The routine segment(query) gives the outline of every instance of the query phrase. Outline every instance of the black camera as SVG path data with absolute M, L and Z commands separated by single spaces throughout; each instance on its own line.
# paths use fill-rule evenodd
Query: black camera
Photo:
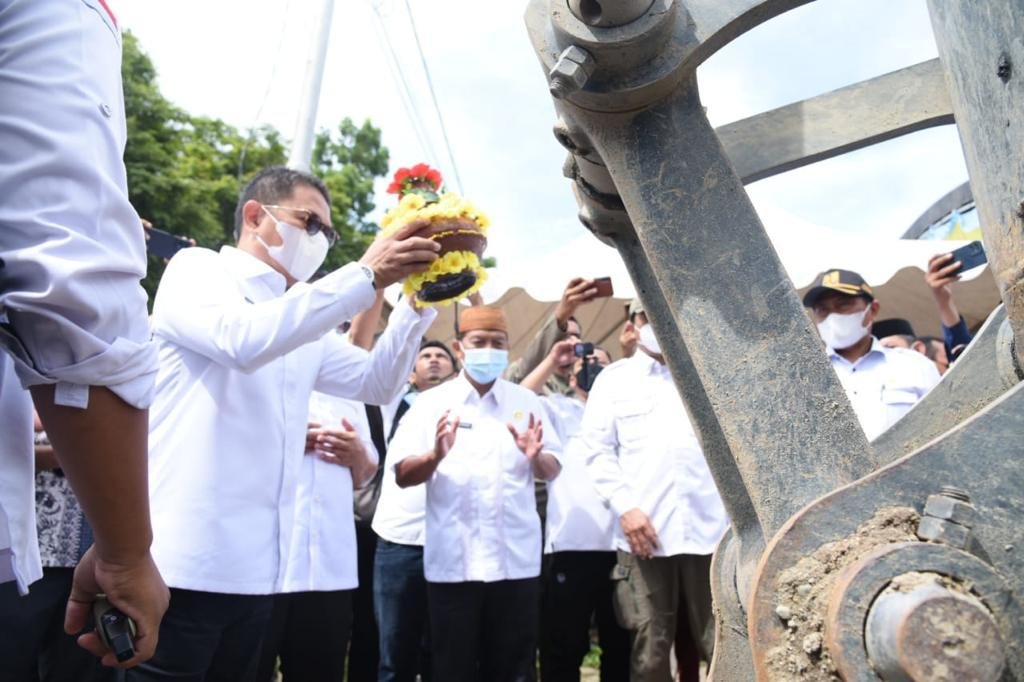
M 93 614 L 96 630 L 105 646 L 112 651 L 119 662 L 127 661 L 135 656 L 134 639 L 136 635 L 136 627 L 132 619 L 110 604 L 105 595 L 98 594 L 93 605 Z
M 574 353 L 576 357 L 584 358 L 593 355 L 594 351 L 594 343 L 586 342 L 575 343 L 574 349 Z

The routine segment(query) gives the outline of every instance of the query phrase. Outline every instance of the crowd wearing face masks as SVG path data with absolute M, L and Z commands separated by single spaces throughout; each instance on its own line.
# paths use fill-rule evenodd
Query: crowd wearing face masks
M 182 249 L 169 261 L 149 310 L 140 281 L 146 271 L 146 237 L 128 194 L 124 156 L 126 129 L 118 21 L 105 0 L 8 0 L 0 4 L 0 190 L 0 577 L 0 681 L 414 682 L 576 682 L 584 660 L 597 654 L 601 682 L 699 680 L 715 648 L 709 562 L 729 522 L 651 318 L 639 299 L 628 306 L 616 349 L 593 344 L 575 314 L 609 292 L 594 280 L 575 276 L 524 351 L 509 355 L 522 322 L 474 295 L 458 315 L 454 341 L 424 340 L 438 313 L 405 294 L 381 325 L 385 288 L 441 266 L 439 241 L 422 235 L 422 221 L 388 223 L 358 260 L 323 272 L 336 235 L 327 185 L 309 173 L 282 167 L 260 169 L 243 187 L 233 217 L 234 246 Z M 938 253 L 925 274 L 942 323 L 942 338 L 918 337 L 906 320 L 878 320 L 883 303 L 858 273 L 827 270 L 802 298 L 851 406 L 869 440 L 892 428 L 935 385 L 972 339 L 952 297 L 960 263 Z M 440 204 L 441 176 L 424 164 L 395 179 L 397 193 Z M 461 199 L 458 204 L 462 237 L 485 243 L 486 219 Z

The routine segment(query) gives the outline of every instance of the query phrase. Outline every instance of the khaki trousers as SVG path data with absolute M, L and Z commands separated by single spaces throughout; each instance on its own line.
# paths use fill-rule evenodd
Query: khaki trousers
M 695 645 L 704 660 L 710 661 L 714 642 L 714 619 L 712 611 L 710 580 L 711 555 L 680 555 L 640 559 L 620 550 L 614 575 L 618 578 L 615 590 L 614 606 L 619 623 L 632 633 L 631 682 L 670 682 L 672 678 L 671 653 L 677 634 L 677 624 L 686 623 Z

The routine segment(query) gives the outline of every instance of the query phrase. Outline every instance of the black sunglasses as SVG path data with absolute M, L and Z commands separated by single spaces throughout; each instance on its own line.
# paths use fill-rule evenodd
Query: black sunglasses
M 304 214 L 305 218 L 304 229 L 310 236 L 314 236 L 318 233 L 322 233 L 328 241 L 329 247 L 334 245 L 338 238 L 337 233 L 329 226 L 324 223 L 316 213 L 309 209 L 291 207 L 276 205 L 264 205 L 264 209 L 276 209 L 289 211 Z

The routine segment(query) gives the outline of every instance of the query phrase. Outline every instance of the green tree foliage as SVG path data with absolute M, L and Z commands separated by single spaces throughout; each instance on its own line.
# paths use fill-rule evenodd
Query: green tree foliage
M 233 214 L 240 190 L 253 174 L 265 167 L 286 163 L 286 143 L 278 131 L 267 125 L 245 134 L 221 120 L 192 116 L 166 99 L 156 86 L 156 69 L 131 33 L 124 34 L 122 71 L 128 132 L 125 155 L 130 199 L 141 216 L 160 229 L 195 240 L 199 246 L 216 249 L 233 241 Z M 329 255 L 325 268 L 333 268 L 359 257 L 379 228 L 366 217 L 373 209 L 373 180 L 387 173 L 388 151 L 381 143 L 381 132 L 368 121 L 358 127 L 346 117 L 334 131 L 321 131 L 316 138 L 312 162 L 313 172 L 324 180 L 332 195 L 332 221 L 342 237 Z M 164 260 L 151 256 L 144 286 L 152 298 L 164 268 Z
M 332 222 L 339 235 L 339 241 L 328 257 L 324 268 L 332 269 L 358 258 L 372 240 L 379 228 L 376 224 L 366 220 L 366 216 L 375 208 L 373 201 L 373 180 L 387 173 L 389 156 L 388 150 L 381 145 L 381 131 L 366 120 L 360 128 L 346 117 L 335 131 L 321 131 L 315 139 L 311 165 L 315 173 L 323 179 L 329 190 L 332 201 Z

